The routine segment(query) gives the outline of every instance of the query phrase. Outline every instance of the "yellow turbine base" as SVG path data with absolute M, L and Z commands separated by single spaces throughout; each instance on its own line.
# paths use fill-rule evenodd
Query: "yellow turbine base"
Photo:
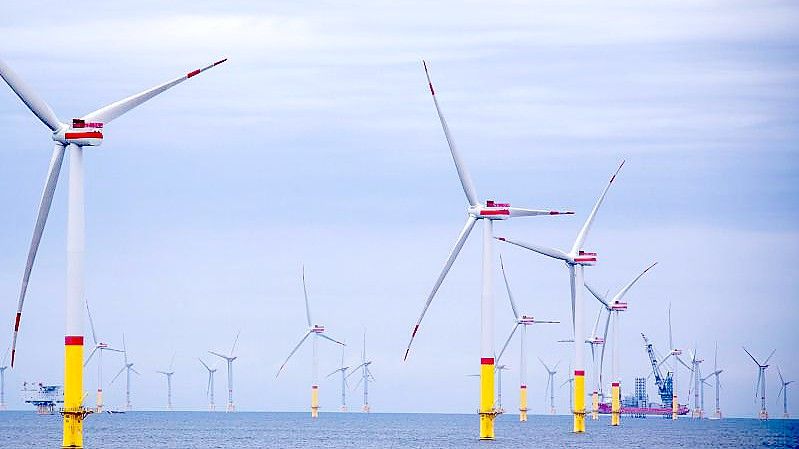
M 598 393 L 599 392 L 595 391 L 592 394 L 592 412 L 591 414 L 592 420 L 598 420 L 599 418 L 598 414 L 599 404 Z
M 525 422 L 528 420 L 527 411 L 528 413 L 527 402 L 527 390 L 526 386 L 521 386 L 520 391 L 520 406 L 519 411 L 520 409 L 519 422 Z
M 317 418 L 318 416 L 319 405 L 318 396 L 318 386 L 313 384 L 311 394 L 311 414 L 312 418 Z
M 611 403 L 612 407 L 611 412 L 611 426 L 618 426 L 620 423 L 620 386 L 618 382 L 612 382 L 612 396 Z
M 62 448 L 83 448 L 82 429 L 82 423 L 84 418 L 90 411 L 84 409 L 82 404 L 83 398 L 82 378 L 83 374 L 83 352 L 82 337 L 67 337 L 65 348 L 64 407 L 61 413 L 63 417 L 63 429 Z M 75 343 L 80 340 L 80 344 Z
M 495 393 L 494 376 L 495 370 L 493 358 L 481 358 L 481 364 L 480 377 L 481 381 L 480 398 L 480 408 L 479 412 L 480 418 L 480 440 L 494 440 L 494 420 L 497 413 L 494 409 L 494 397 Z
M 573 413 L 573 433 L 581 433 L 585 432 L 585 384 L 584 371 L 580 370 L 575 370 L 574 377 L 574 403 L 575 407 Z

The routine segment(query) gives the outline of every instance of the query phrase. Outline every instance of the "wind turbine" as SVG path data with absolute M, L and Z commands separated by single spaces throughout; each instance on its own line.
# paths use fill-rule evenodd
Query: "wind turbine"
M 672 325 L 671 318 L 671 303 L 669 303 L 668 312 L 668 323 L 669 345 L 670 351 L 668 355 L 660 362 L 659 366 L 666 362 L 669 358 L 673 357 L 676 360 L 672 362 L 671 382 L 672 392 L 672 420 L 676 420 L 678 418 L 679 410 L 679 405 L 678 394 L 676 386 L 678 362 L 690 371 L 692 368 L 687 365 L 680 357 L 682 354 L 683 350 L 675 347 L 673 341 Z
M 227 361 L 227 371 L 228 401 L 226 409 L 226 412 L 234 412 L 235 408 L 233 400 L 233 375 L 232 362 L 238 358 L 234 355 L 237 342 L 239 338 L 240 330 L 236 336 L 230 353 L 227 355 L 212 351 L 208 351 L 209 353 L 217 356 Z
M 8 349 L 3 355 L 2 361 L 0 361 L 0 410 L 6 410 L 5 395 L 5 387 L 4 389 L 5 381 L 5 371 L 8 367 L 6 364 L 7 354 L 8 356 Z
M 207 395 L 209 399 L 209 411 L 215 411 L 214 394 L 214 375 L 218 368 L 210 368 L 200 357 L 198 359 L 208 372 Z
M 571 248 L 568 253 L 558 249 L 550 248 L 497 236 L 498 239 L 565 262 L 569 270 L 570 278 L 574 351 L 574 389 L 575 407 L 573 411 L 573 432 L 578 433 L 585 432 L 585 374 L 584 351 L 585 330 L 583 325 L 584 313 L 584 305 L 582 295 L 582 287 L 584 283 L 584 266 L 590 266 L 596 264 L 597 256 L 595 252 L 587 252 L 583 250 L 583 245 L 600 206 L 601 206 L 610 187 L 624 164 L 623 160 L 602 192 L 578 234 Z
M 504 364 L 496 364 L 497 376 L 497 407 L 500 413 L 504 413 L 504 409 L 502 405 L 502 371 L 510 369 Z
M 574 377 L 571 373 L 571 369 L 569 366 L 568 375 L 568 379 L 563 382 L 560 387 L 564 387 L 567 383 L 570 384 L 569 393 L 570 393 L 569 397 L 570 403 L 570 409 L 573 409 L 573 388 L 572 390 L 571 385 L 574 381 Z
M 765 370 L 769 366 L 768 362 L 774 354 L 776 350 L 774 350 L 762 364 L 756 360 L 748 350 L 743 346 L 744 350 L 758 367 L 758 376 L 756 388 L 756 397 L 759 389 L 760 390 L 761 400 L 761 409 L 758 416 L 762 420 L 768 420 L 768 413 L 766 409 L 766 400 L 765 396 L 766 392 L 765 380 Z
M 102 359 L 104 351 L 123 352 L 123 351 L 110 347 L 107 343 L 98 340 L 97 338 L 93 321 L 88 302 L 88 300 L 85 300 L 86 308 L 89 319 L 92 336 L 95 345 L 82 367 L 86 367 L 96 352 L 97 354 L 97 399 L 95 412 L 99 413 L 103 411 L 103 392 L 102 388 L 103 384 L 102 379 Z
M 778 394 L 778 400 L 781 394 L 783 398 L 783 418 L 788 420 L 789 416 L 787 395 L 788 391 L 788 385 L 794 382 L 793 380 L 785 381 L 778 366 L 777 368 L 781 383 L 781 387 Z
M 319 406 L 318 397 L 318 367 L 317 342 L 318 336 L 345 347 L 344 343 L 334 339 L 325 334 L 325 326 L 317 324 L 312 324 L 310 309 L 306 285 L 304 266 L 302 267 L 302 279 L 308 329 L 304 335 L 290 353 L 280 367 L 275 377 L 277 377 L 294 354 L 307 339 L 311 335 L 313 336 L 312 341 L 313 354 L 312 355 L 312 375 L 311 398 L 311 414 L 312 418 L 317 418 Z
M 692 418 L 697 418 L 701 419 L 703 415 L 703 405 L 700 404 L 701 373 L 700 364 L 705 360 L 701 359 L 698 359 L 696 349 L 695 347 L 691 354 L 691 374 L 692 388 L 694 395 L 694 408 L 692 412 Z M 689 391 L 689 397 L 690 395 L 690 389 Z
M 411 337 L 403 359 L 407 359 L 412 344 L 427 310 L 478 219 L 483 221 L 482 291 L 481 296 L 481 343 L 480 348 L 481 362 L 480 377 L 480 439 L 489 440 L 494 438 L 494 418 L 498 414 L 494 407 L 494 395 L 495 391 L 494 378 L 494 305 L 492 291 L 492 251 L 493 221 L 518 217 L 548 215 L 573 214 L 573 212 L 562 212 L 550 210 L 536 210 L 512 207 L 507 203 L 500 203 L 490 200 L 481 203 L 468 171 L 461 159 L 451 135 L 446 121 L 439 106 L 426 64 L 423 60 L 424 68 L 432 98 L 448 144 L 455 167 L 468 203 L 467 210 L 467 220 L 445 262 L 443 268 L 425 302 L 422 311 L 413 328 Z
M 599 420 L 599 401 L 601 397 L 604 403 L 604 395 L 602 391 L 602 366 L 597 360 L 597 346 L 601 346 L 604 348 L 607 331 L 607 322 L 605 329 L 605 337 L 599 336 L 597 332 L 604 308 L 599 308 L 596 320 L 590 336 L 585 342 L 590 346 L 591 352 L 591 361 L 594 374 L 594 389 L 592 395 L 592 411 L 591 416 L 592 420 Z M 573 343 L 575 339 L 560 339 L 558 343 Z
M 605 344 L 607 340 L 607 336 L 609 324 L 612 324 L 612 329 L 611 342 L 612 346 L 611 359 L 612 371 L 611 375 L 612 379 L 611 402 L 611 426 L 617 426 L 620 424 L 621 406 L 620 385 L 618 361 L 618 350 L 619 326 L 620 312 L 626 311 L 628 306 L 627 302 L 621 301 L 638 280 L 658 263 L 654 262 L 625 286 L 610 299 L 600 293 L 588 283 L 584 285 L 592 295 L 599 301 L 608 313 L 605 325 L 602 348 L 600 353 L 599 372 L 599 378 L 600 386 L 602 383 L 602 372 L 604 361 Z M 593 394 L 594 413 L 596 413 L 598 407 L 597 394 L 596 390 Z
M 133 368 L 133 363 L 128 361 L 126 346 L 125 337 L 123 333 L 123 350 L 124 364 L 111 381 L 110 384 L 113 384 L 119 375 L 124 371 L 126 371 L 126 401 L 125 410 L 129 412 L 132 408 L 131 406 L 130 393 L 130 386 L 131 372 L 140 375 L 140 373 Z
M 706 376 L 700 379 L 700 405 L 704 416 L 704 409 L 705 411 L 704 404 L 705 404 L 704 399 L 704 389 L 705 385 L 709 386 L 713 386 L 707 380 L 714 376 L 714 373 L 711 373 Z
M 370 406 L 368 400 L 368 385 L 370 381 L 374 381 L 374 378 L 369 368 L 373 362 L 371 360 L 367 360 L 366 353 L 366 334 L 364 330 L 364 340 L 362 354 L 362 363 L 353 369 L 351 375 L 358 371 L 357 370 L 361 369 L 361 378 L 355 388 L 356 390 L 360 384 L 363 383 L 363 402 L 362 411 L 366 413 L 370 413 Z
M 495 362 L 499 363 L 505 351 L 519 326 L 521 326 L 520 347 L 520 363 L 519 367 L 520 375 L 520 404 L 519 408 L 520 412 L 519 418 L 520 422 L 526 422 L 528 409 L 527 404 L 527 382 L 526 384 L 527 371 L 526 352 L 525 347 L 527 331 L 527 327 L 534 324 L 545 324 L 559 323 L 559 321 L 547 321 L 534 319 L 533 316 L 524 314 L 519 315 L 518 310 L 513 297 L 504 267 L 504 262 L 500 254 L 500 261 L 501 269 L 511 307 L 515 318 L 515 323 L 510 334 L 506 340 Z
M 67 278 L 64 401 L 62 446 L 67 447 L 82 447 L 82 422 L 87 412 L 83 407 L 83 321 L 81 308 L 84 292 L 84 247 L 85 233 L 83 148 L 97 146 L 102 143 L 104 126 L 139 105 L 172 87 L 210 68 L 223 63 L 224 59 L 147 90 L 110 104 L 79 118 L 73 118 L 70 124 L 62 123 L 49 105 L 4 62 L 0 60 L 0 75 L 28 108 L 48 127 L 55 142 L 23 275 L 15 320 L 11 351 L 11 366 L 14 366 L 16 342 L 20 324 L 21 314 L 31 272 L 49 212 L 65 152 L 69 150 L 70 156 L 67 217 Z
M 720 388 L 720 384 L 719 375 L 724 371 L 718 369 L 717 362 L 718 350 L 718 346 L 717 341 L 715 345 L 714 364 L 714 372 L 709 375 L 715 376 L 715 411 L 712 419 L 722 419 L 722 414 L 720 408 L 719 398 Z
M 546 389 L 550 394 L 549 415 L 555 415 L 556 411 L 554 403 L 554 376 L 557 372 L 557 368 L 560 362 L 559 360 L 551 370 L 546 363 L 539 357 L 539 360 L 546 370 L 549 376 L 547 382 Z
M 174 363 L 175 354 L 173 354 L 169 367 L 169 371 L 155 371 L 158 373 L 165 375 L 167 380 L 167 410 L 172 412 L 172 384 L 171 380 L 174 373 L 173 367 Z
M 348 378 L 347 371 L 351 368 L 344 365 L 345 357 L 345 347 L 343 344 L 342 346 L 341 366 L 326 376 L 328 378 L 333 375 L 340 372 L 341 374 L 341 404 L 340 411 L 345 412 L 347 411 L 346 396 L 347 387 L 348 387 L 346 379 Z M 363 402 L 367 403 L 366 401 Z

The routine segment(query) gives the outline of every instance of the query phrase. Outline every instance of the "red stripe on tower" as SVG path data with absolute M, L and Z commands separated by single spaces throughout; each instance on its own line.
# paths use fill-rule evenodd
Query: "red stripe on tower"
M 521 385 L 520 387 L 521 389 L 525 389 L 528 387 L 525 385 Z
M 493 365 L 494 363 L 494 358 L 481 358 L 481 365 Z
M 575 370 L 574 373 L 575 376 L 583 376 L 585 375 L 585 371 L 583 370 Z
M 612 387 L 619 387 L 620 385 L 620 383 L 618 382 L 612 382 Z
M 65 336 L 65 345 L 83 345 L 84 343 L 84 337 L 82 336 Z
M 316 385 L 312 385 L 312 389 L 318 389 L 318 386 Z

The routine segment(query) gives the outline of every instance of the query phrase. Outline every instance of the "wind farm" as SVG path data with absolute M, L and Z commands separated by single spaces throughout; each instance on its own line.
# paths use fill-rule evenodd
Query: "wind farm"
M 799 447 L 794 381 L 798 369 L 796 280 L 791 263 L 773 257 L 799 248 L 797 130 L 795 41 L 798 6 L 786 2 L 742 3 L 573 5 L 532 2 L 397 4 L 194 4 L 190 3 L 51 7 L 32 1 L 7 8 L 0 47 L 0 205 L 0 319 L 0 447 L 122 448 L 149 447 L 508 447 Z M 50 140 L 50 160 L 44 161 L 38 136 Z

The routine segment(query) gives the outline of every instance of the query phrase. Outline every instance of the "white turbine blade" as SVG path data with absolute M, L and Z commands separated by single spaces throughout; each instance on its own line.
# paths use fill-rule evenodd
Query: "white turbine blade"
M 652 268 L 658 263 L 654 262 L 642 272 L 621 290 L 614 296 L 613 301 L 620 301 L 637 281 Z
M 608 313 L 605 324 L 603 335 L 603 340 L 607 342 L 607 337 L 611 315 L 610 311 L 608 311 Z M 602 369 L 604 362 L 604 357 L 606 344 L 603 344 L 600 353 L 600 370 Z
M 744 350 L 746 352 L 756 365 L 760 366 L 760 364 L 745 347 L 742 347 Z
M 337 344 L 344 346 L 345 346 L 345 343 L 342 342 L 334 339 L 324 334 L 318 334 L 319 336 Z
M 760 390 L 761 381 L 762 383 L 763 371 L 761 370 L 759 370 L 757 382 L 755 392 L 755 397 L 757 397 L 758 393 L 759 388 Z
M 603 310 L 604 309 L 600 308 L 597 317 L 596 321 L 591 334 L 592 338 L 596 337 L 596 334 L 601 317 Z
M 476 222 L 476 218 L 469 216 L 455 243 L 454 247 L 451 250 L 442 270 L 425 302 L 421 313 L 414 326 L 411 337 L 405 351 L 403 360 L 407 359 L 412 344 L 421 323 L 434 297 L 464 244 Z
M 545 320 L 533 320 L 533 323 L 540 324 L 559 324 L 560 322 L 561 321 Z
M 356 371 L 365 365 L 367 364 L 365 363 L 361 363 L 361 364 L 353 368 L 351 372 L 346 376 L 347 378 L 356 373 L 358 372 Z
M 210 367 L 200 358 L 198 358 L 198 359 L 203 366 L 209 371 L 211 371 Z
M 285 366 L 289 360 L 299 348 L 312 332 L 308 330 L 305 334 L 301 339 L 298 344 L 294 347 L 285 360 L 281 365 L 276 375 L 276 377 L 278 377 L 280 373 Z
M 510 334 L 506 340 L 498 356 L 496 357 L 495 364 L 498 364 L 502 357 L 513 336 L 518 328 L 519 324 L 518 322 L 514 326 Z
M 173 370 L 174 362 L 176 354 L 177 353 L 173 352 L 173 355 L 170 362 L 169 369 L 171 371 Z
M 132 372 L 138 375 L 140 375 L 142 374 L 133 368 L 131 368 L 131 372 Z
M 770 360 L 776 351 L 776 349 L 774 349 L 770 355 L 767 358 L 764 362 L 763 365 L 768 365 L 769 360 Z
M 512 293 L 509 284 L 504 268 L 504 264 L 503 259 L 500 253 L 501 270 L 510 302 L 514 316 L 518 322 L 519 318 L 518 310 L 514 301 Z M 515 332 L 515 327 L 514 330 Z
M 208 351 L 210 354 L 215 355 L 226 360 L 229 358 L 229 357 L 220 353 L 219 353 L 212 351 Z
M 304 265 L 302 267 L 302 278 L 304 298 L 306 311 L 307 324 L 309 327 L 313 327 L 310 311 L 309 302 L 308 298 L 306 285 Z
M 676 359 L 685 367 L 692 372 L 694 371 L 692 367 L 688 366 L 679 356 L 675 356 Z
M 98 349 L 99 348 L 95 346 L 93 350 L 91 352 L 89 356 L 84 363 L 83 367 L 87 366 L 87 365 L 92 358 L 95 353 Z
M 558 364 L 562 361 L 559 360 L 555 365 L 553 368 L 553 372 L 556 372 L 557 368 L 560 365 Z
M 785 384 L 785 382 L 780 369 L 778 365 L 777 367 L 778 373 L 780 380 L 782 384 Z
M 423 64 L 428 83 L 435 107 L 438 115 L 448 144 L 450 149 L 453 160 L 465 194 L 470 205 L 474 206 L 480 204 L 476 192 L 469 173 L 460 157 L 454 142 L 452 138 L 446 121 L 441 111 L 432 83 L 425 60 Z
M 230 354 L 231 357 L 234 356 L 236 346 L 240 336 L 241 330 L 239 330 L 234 340 L 234 341 Z
M 543 366 L 544 366 L 548 373 L 549 372 L 551 371 L 548 367 L 539 356 L 538 359 Z
M 610 311 L 611 307 L 604 297 L 604 296 L 599 293 L 592 287 L 586 282 L 584 284 L 586 288 L 600 303 L 604 305 L 604 307 Z
M 14 367 L 16 346 L 22 311 L 27 291 L 28 284 L 48 216 L 51 206 L 54 192 L 56 188 L 63 159 L 65 150 L 63 144 L 57 143 L 54 148 L 49 165 L 48 172 L 44 187 L 40 201 L 38 212 L 31 241 L 21 284 L 17 310 L 15 317 L 14 328 L 11 347 L 11 366 Z
M 561 250 L 541 246 L 508 238 L 502 237 L 494 237 L 498 240 L 513 244 L 527 249 L 550 257 L 566 261 L 569 260 L 569 256 Z
M 124 370 L 125 370 L 126 366 L 123 366 L 112 379 L 109 383 L 109 385 L 113 384 L 114 382 Z
M 49 128 L 54 132 L 64 125 L 62 125 L 50 106 L 29 86 L 4 62 L 0 59 L 0 75 L 14 92 L 31 111 Z
M 509 216 L 512 217 L 537 216 L 544 215 L 572 215 L 575 213 L 572 211 L 566 211 L 544 210 L 537 210 L 513 207 L 509 207 Z
M 93 122 L 108 123 L 141 104 L 172 87 L 200 73 L 226 61 L 228 59 L 223 59 L 199 69 L 190 72 L 184 75 L 139 93 L 115 102 L 101 108 L 82 117 L 82 119 L 88 122 Z
M 95 344 L 96 346 L 98 343 L 98 339 L 97 341 L 95 329 L 92 316 L 90 310 L 89 304 L 88 303 L 88 299 L 84 298 L 84 303 L 85 301 L 88 316 L 90 324 L 90 328 L 92 333 L 92 337 Z
M 344 369 L 341 368 L 337 369 L 325 376 L 327 378 L 328 378 L 333 375 L 343 370 Z
M 127 366 L 128 361 L 127 354 L 125 336 L 124 332 L 123 335 L 123 349 L 124 361 Z
M 608 191 L 615 179 L 624 164 L 624 160 L 622 162 L 599 197 L 578 235 L 571 250 L 571 254 L 577 254 L 578 251 L 581 250 L 588 233 L 597 213 L 599 208 L 603 202 Z
M 669 303 L 668 312 L 668 317 L 669 337 L 669 349 L 670 351 L 674 349 L 675 349 L 673 343 L 672 335 L 671 314 L 671 303 Z

